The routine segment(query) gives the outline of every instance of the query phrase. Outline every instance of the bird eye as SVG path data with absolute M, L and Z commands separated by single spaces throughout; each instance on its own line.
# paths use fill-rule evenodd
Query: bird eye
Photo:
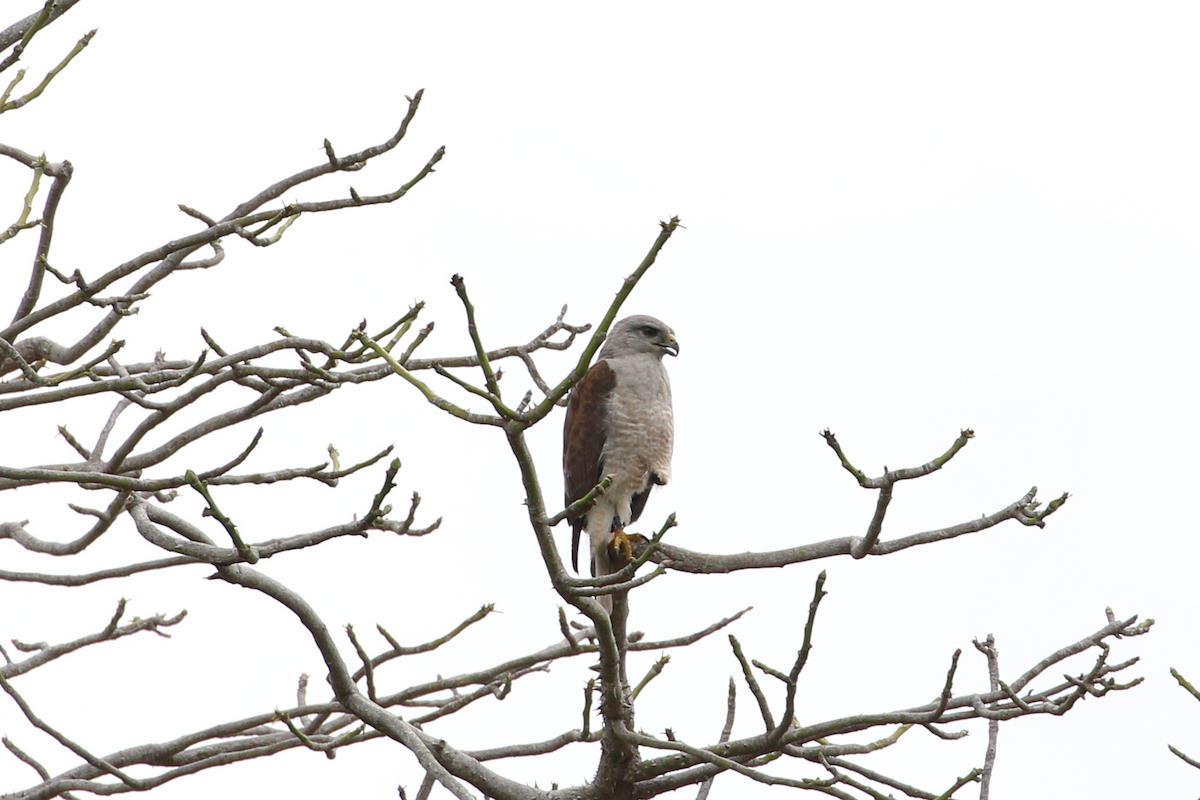
M 651 326 L 642 326 L 641 331 L 644 336 L 651 337 L 655 336 L 657 332 L 655 328 Z

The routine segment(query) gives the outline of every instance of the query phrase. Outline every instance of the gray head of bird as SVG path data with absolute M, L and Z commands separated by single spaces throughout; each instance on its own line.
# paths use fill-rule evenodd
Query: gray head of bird
M 679 344 L 672 329 L 660 320 L 646 315 L 634 315 L 623 319 L 615 323 L 609 332 L 604 346 L 600 354 L 601 358 L 647 353 L 653 354 L 660 358 L 667 354 L 677 356 L 680 349 Z

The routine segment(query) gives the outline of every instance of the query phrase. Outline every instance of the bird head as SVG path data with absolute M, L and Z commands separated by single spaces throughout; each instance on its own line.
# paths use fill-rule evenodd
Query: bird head
M 608 335 L 603 349 L 600 354 L 601 358 L 642 353 L 650 353 L 661 357 L 667 354 L 678 356 L 680 347 L 672 329 L 656 318 L 644 315 L 635 315 L 623 319 L 614 324 Z

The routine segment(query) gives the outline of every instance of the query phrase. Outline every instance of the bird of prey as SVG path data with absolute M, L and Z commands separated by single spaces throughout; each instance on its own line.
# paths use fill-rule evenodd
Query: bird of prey
M 671 389 L 663 358 L 667 353 L 677 357 L 680 347 L 671 328 L 654 317 L 640 315 L 624 318 L 613 326 L 596 362 L 570 393 L 564 428 L 563 464 L 566 505 L 584 498 L 606 476 L 612 476 L 611 486 L 586 509 L 572 519 L 572 564 L 577 572 L 580 532 L 585 529 L 590 536 L 592 576 L 602 576 L 617 571 L 630 556 L 630 544 L 622 529 L 640 517 L 652 487 L 669 482 L 673 440 L 673 418 Z M 611 611 L 611 596 L 601 594 L 599 598 L 606 611 Z

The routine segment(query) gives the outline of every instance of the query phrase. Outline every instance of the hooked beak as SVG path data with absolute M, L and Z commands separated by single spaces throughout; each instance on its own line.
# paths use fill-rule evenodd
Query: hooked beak
M 680 347 L 678 342 L 673 334 L 669 334 L 666 341 L 659 346 L 669 353 L 673 356 L 678 356 L 680 349 Z

